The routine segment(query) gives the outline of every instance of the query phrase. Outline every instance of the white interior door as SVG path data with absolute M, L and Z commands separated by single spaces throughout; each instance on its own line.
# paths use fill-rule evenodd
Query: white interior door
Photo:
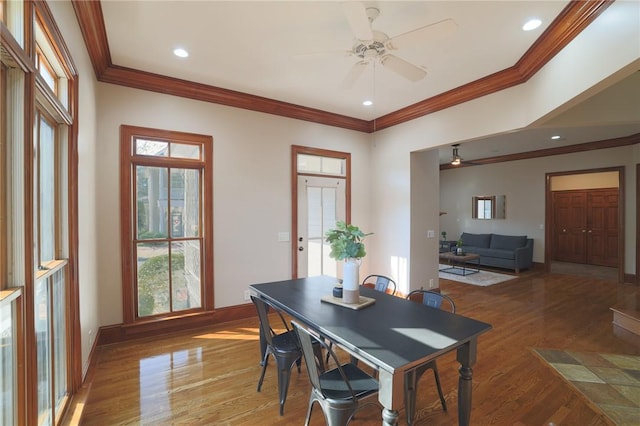
M 330 246 L 324 241 L 324 235 L 327 230 L 335 226 L 336 221 L 346 219 L 346 197 L 345 186 L 346 180 L 342 178 L 325 177 L 298 176 L 298 222 L 297 226 L 298 232 L 296 239 L 298 250 L 298 277 L 316 276 L 324 274 L 337 277 L 337 262 L 329 257 Z

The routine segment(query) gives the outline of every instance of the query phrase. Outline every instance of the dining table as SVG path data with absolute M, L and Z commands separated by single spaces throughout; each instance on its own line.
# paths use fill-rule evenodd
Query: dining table
M 492 328 L 490 324 L 460 315 L 437 309 L 369 288 L 360 285 L 360 296 L 373 302 L 363 307 L 342 305 L 328 302 L 338 281 L 334 276 L 318 276 L 249 285 L 251 291 L 314 331 L 338 345 L 352 356 L 377 369 L 379 384 L 378 400 L 382 406 L 382 425 L 397 425 L 400 411 L 404 406 L 405 378 L 422 365 L 455 350 L 459 364 L 458 399 L 458 425 L 470 425 L 472 397 L 472 368 L 477 360 L 478 337 Z

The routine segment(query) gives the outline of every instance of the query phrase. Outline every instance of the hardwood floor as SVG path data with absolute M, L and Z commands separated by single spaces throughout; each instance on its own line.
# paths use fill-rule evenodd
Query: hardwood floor
M 492 324 L 494 329 L 479 338 L 478 361 L 474 368 L 472 425 L 609 425 L 614 424 L 534 353 L 533 349 L 552 349 L 632 355 L 640 356 L 640 338 L 613 328 L 610 306 L 622 303 L 640 306 L 638 286 L 583 277 L 527 270 L 518 279 L 488 287 L 477 287 L 446 280 L 440 280 L 441 290 L 455 299 L 458 313 Z M 301 373 L 293 372 L 284 416 L 278 416 L 277 379 L 274 361 L 270 362 L 261 393 L 255 391 L 260 372 L 257 322 L 255 318 L 155 338 L 99 347 L 96 354 L 97 362 L 79 423 L 83 425 L 242 425 L 303 424 L 308 402 L 309 386 L 304 365 Z M 418 390 L 418 424 L 441 425 L 457 424 L 457 396 L 458 366 L 453 352 L 439 359 L 438 366 L 449 410 L 443 413 L 431 373 L 422 377 Z M 352 424 L 381 424 L 380 411 L 375 407 L 368 407 L 358 414 Z M 315 405 L 311 425 L 323 425 L 324 421 L 321 410 Z M 400 412 L 401 425 L 405 422 L 404 412 Z

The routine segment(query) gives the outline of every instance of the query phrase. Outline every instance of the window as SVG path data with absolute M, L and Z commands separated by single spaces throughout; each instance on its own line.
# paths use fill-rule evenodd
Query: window
M 299 173 L 308 173 L 329 175 L 346 177 L 346 159 L 342 158 L 329 157 L 306 154 L 297 154 L 297 169 Z
M 56 259 L 55 245 L 56 239 L 56 166 L 55 162 L 56 154 L 56 138 L 54 125 L 41 111 L 37 111 L 36 115 L 35 138 L 35 164 L 37 189 L 36 206 L 37 226 L 33 227 L 37 242 L 36 247 L 40 248 L 36 254 L 38 270 L 46 269 L 46 264 Z
M 121 133 L 121 187 L 128 206 L 123 212 L 123 248 L 123 292 L 125 296 L 125 321 L 152 320 L 159 317 L 175 316 L 212 309 L 212 206 L 212 139 L 206 136 L 122 126 Z
M 472 197 L 472 219 L 505 219 L 505 203 L 506 197 L 502 194 L 497 196 L 476 196 Z
M 77 269 L 76 245 L 77 223 L 71 218 L 76 216 L 77 194 L 68 182 L 76 177 L 76 140 L 73 129 L 75 124 L 73 111 L 77 110 L 75 70 L 69 54 L 45 2 L 0 1 L 0 16 L 8 31 L 0 32 L 0 132 L 0 286 L 0 424 L 58 425 L 69 396 L 81 381 L 79 317 L 77 310 Z

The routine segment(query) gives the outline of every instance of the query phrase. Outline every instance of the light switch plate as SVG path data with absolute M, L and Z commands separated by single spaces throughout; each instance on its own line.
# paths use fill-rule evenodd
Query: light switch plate
M 288 232 L 278 232 L 278 242 L 286 242 L 290 241 L 290 233 Z

